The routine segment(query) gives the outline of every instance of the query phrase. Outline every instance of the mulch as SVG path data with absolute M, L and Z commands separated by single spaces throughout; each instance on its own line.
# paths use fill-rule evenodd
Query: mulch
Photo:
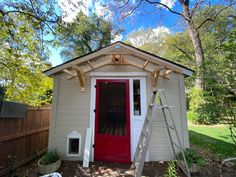
M 82 168 L 82 162 L 74 161 L 62 161 L 61 167 L 58 171 L 64 177 L 109 177 L 107 176 L 116 177 L 131 177 L 132 175 L 129 169 L 131 164 L 124 164 L 104 162 L 98 162 L 90 163 L 90 168 Z M 196 146 L 191 146 L 206 159 L 206 165 L 200 172 L 196 174 L 192 174 L 193 177 L 236 177 L 236 164 L 232 163 L 228 163 L 227 166 L 222 166 L 222 159 L 207 150 L 200 148 Z M 144 169 L 142 175 L 148 177 L 163 177 L 167 170 L 167 163 L 153 162 L 145 163 Z M 17 177 L 38 177 L 37 159 L 17 169 L 15 173 Z M 180 171 L 178 171 L 178 176 L 182 177 L 186 176 Z

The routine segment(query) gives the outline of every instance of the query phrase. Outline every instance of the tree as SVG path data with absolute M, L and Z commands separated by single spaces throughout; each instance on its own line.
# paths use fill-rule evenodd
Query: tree
M 210 1 L 202 0 L 198 0 L 192 5 L 189 0 L 178 0 L 178 5 L 182 8 L 182 12 L 173 9 L 161 1 L 153 0 L 145 0 L 133 1 L 128 0 L 124 1 L 117 1 L 117 4 L 112 7 L 116 9 L 112 11 L 120 12 L 123 14 L 123 18 L 128 16 L 132 14 L 138 8 L 143 4 L 155 5 L 155 6 L 164 8 L 173 14 L 177 15 L 183 19 L 186 23 L 188 33 L 191 39 L 195 54 L 195 58 L 197 69 L 195 83 L 197 89 L 202 90 L 204 89 L 204 79 L 205 63 L 204 50 L 202 46 L 202 43 L 201 38 L 199 33 L 199 29 L 206 23 L 210 21 L 214 22 L 217 17 L 226 9 L 234 5 L 236 3 L 233 1 L 226 1 L 229 3 L 225 6 L 219 6 L 213 9 L 209 14 L 205 14 L 204 18 L 200 23 L 196 23 L 194 19 L 195 15 L 197 15 L 197 11 L 207 4 L 210 4 Z M 112 6 L 115 3 L 111 3 Z
M 68 23 L 64 22 L 60 24 L 57 29 L 57 37 L 58 45 L 63 48 L 62 49 L 61 54 L 65 60 L 68 60 L 72 58 L 80 56 L 84 54 L 89 53 L 93 51 L 101 48 L 110 44 L 111 40 L 115 38 L 115 36 L 121 31 L 117 30 L 118 31 L 114 30 L 111 22 L 105 20 L 98 16 L 94 15 L 90 17 L 84 15 L 82 11 L 81 10 L 73 21 Z
M 235 23 L 236 16 L 230 16 L 231 20 L 234 22 L 229 31 L 229 35 L 227 35 L 225 40 L 219 47 L 224 53 L 226 55 L 221 56 L 220 54 L 218 57 L 218 65 L 223 66 L 221 67 L 217 67 L 217 79 L 219 83 L 225 92 L 225 93 L 221 99 L 224 104 L 226 123 L 228 126 L 231 133 L 231 137 L 236 145 L 236 111 L 235 113 L 236 105 L 236 70 L 235 72 L 236 64 L 236 40 L 235 42 L 236 36 L 236 21 Z
M 194 77 L 189 78 L 186 83 L 186 87 L 189 92 L 191 97 L 190 104 L 190 114 L 195 122 L 208 124 L 211 123 L 217 123 L 223 121 L 229 116 L 232 123 L 232 115 L 233 109 L 232 105 L 236 97 L 235 90 L 236 86 L 235 73 L 236 64 L 235 55 L 235 38 L 234 34 L 236 29 L 236 24 L 235 17 L 231 15 L 235 13 L 235 9 L 229 8 L 221 13 L 213 23 L 207 23 L 199 29 L 199 33 L 202 37 L 202 44 L 205 54 L 205 86 L 204 91 L 200 91 L 197 89 L 192 89 L 194 85 L 193 79 Z M 194 49 L 191 44 L 191 40 L 187 32 L 187 31 L 166 35 L 161 44 L 163 45 L 157 45 L 153 42 L 149 42 L 139 47 L 148 51 L 169 59 L 189 67 L 196 68 L 194 61 Z M 215 8 L 213 5 L 212 7 L 206 7 L 198 11 L 194 19 L 197 22 L 201 21 L 203 17 Z
M 5 99 L 7 100 L 20 102 L 35 105 L 40 105 L 41 103 L 48 102 L 50 98 L 46 99 L 42 99 L 42 97 L 47 91 L 52 89 L 52 81 L 41 73 L 43 70 L 47 69 L 51 66 L 47 61 L 49 53 L 48 54 L 47 48 L 43 43 L 49 42 L 46 37 L 53 32 L 53 28 L 57 23 L 59 18 L 55 12 L 55 2 L 52 0 L 42 1 L 19 1 L 7 0 L 0 3 L 0 41 L 1 39 L 0 48 L 0 77 L 1 83 L 5 89 Z

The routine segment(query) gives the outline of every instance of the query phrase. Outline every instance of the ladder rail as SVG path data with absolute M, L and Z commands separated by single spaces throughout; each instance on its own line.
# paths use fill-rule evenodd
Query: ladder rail
M 175 133 L 178 143 L 178 146 L 177 144 L 173 142 L 173 139 L 172 139 L 170 130 L 166 115 L 165 114 L 165 110 L 163 109 L 162 109 L 166 125 L 168 132 L 169 137 L 171 142 L 171 146 L 174 153 L 174 155 L 177 161 L 178 158 L 176 154 L 175 149 L 173 145 L 174 144 L 176 144 L 176 146 L 180 149 L 181 153 L 182 156 L 186 167 L 186 172 L 184 169 L 179 163 L 177 163 L 179 167 L 183 170 L 185 174 L 189 177 L 191 176 L 189 170 L 186 158 L 184 153 L 184 149 L 180 140 L 180 139 L 176 126 L 175 122 L 173 118 L 172 111 L 171 113 L 170 107 L 166 106 L 168 107 L 165 109 L 167 109 L 170 116 L 171 123 L 174 128 L 173 129 Z M 167 105 L 168 105 L 168 103 L 166 95 L 164 91 L 162 91 L 162 93 Z M 161 100 L 160 102 L 162 102 Z
M 141 176 L 142 171 L 144 164 L 145 159 L 147 152 L 148 146 L 144 147 L 146 143 L 147 146 L 149 143 L 151 138 L 152 128 L 152 124 L 151 126 L 153 108 L 156 98 L 157 91 L 154 91 L 148 109 L 144 122 L 141 132 L 139 140 L 134 157 L 131 167 L 131 169 L 134 169 L 135 176 L 137 177 Z M 144 145 L 144 139 L 145 137 L 145 143 Z M 146 136 L 145 134 L 146 132 Z
M 173 118 L 172 113 L 169 109 L 169 108 L 167 109 L 170 115 L 171 121 L 172 121 L 172 125 L 173 125 L 176 137 L 180 148 L 183 159 L 186 165 L 186 168 L 187 174 L 185 175 L 190 176 L 191 176 L 189 170 L 187 162 L 185 155 L 183 151 L 184 151 L 184 149 L 180 140 L 179 134 L 178 134 L 174 119 Z M 179 165 L 180 168 L 185 172 L 181 166 Z
M 141 177 L 142 172 L 145 160 L 145 159 L 150 141 L 153 127 L 152 126 L 153 119 L 152 118 L 154 103 L 158 103 L 158 108 L 161 109 L 164 119 L 163 123 L 165 124 L 173 153 L 174 156 L 176 160 L 177 165 L 179 166 L 188 177 L 191 177 L 189 170 L 184 152 L 184 149 L 181 143 L 173 116 L 168 103 L 164 90 L 160 89 L 158 91 L 154 91 L 148 108 L 139 139 L 135 153 L 133 161 L 131 166 L 131 170 L 134 170 L 134 173 L 135 177 Z M 181 152 L 182 158 L 183 156 L 184 166 L 182 163 L 182 166 L 178 160 L 178 156 L 176 152 L 176 148 L 178 148 Z M 177 139 L 177 143 L 173 141 L 172 133 L 174 133 Z M 173 125 L 169 125 L 169 122 L 166 113 L 169 113 L 170 119 L 170 123 Z M 174 130 L 174 132 L 171 131 Z M 175 145 L 176 147 L 173 146 Z M 183 167 L 185 166 L 186 168 Z
M 167 131 L 170 141 L 171 146 L 175 159 L 177 159 L 177 153 L 176 155 L 175 149 L 173 143 L 173 139 L 172 138 L 170 129 L 168 127 L 167 116 L 166 118 L 165 110 L 163 109 L 161 109 L 163 114 L 165 124 L 166 124 Z M 162 104 L 162 101 L 159 102 Z

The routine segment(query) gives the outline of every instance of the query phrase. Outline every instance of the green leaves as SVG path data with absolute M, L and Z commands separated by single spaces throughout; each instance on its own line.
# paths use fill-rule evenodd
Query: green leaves
M 46 61 L 49 55 L 44 44 L 43 33 L 45 31 L 49 31 L 49 28 L 44 28 L 46 22 L 49 18 L 45 19 L 44 11 L 43 8 L 53 5 L 52 1 L 48 0 L 46 4 L 43 4 L 39 2 L 31 1 L 36 4 L 30 5 L 30 1 L 15 1 L 7 0 L 1 3 L 0 20 L 0 68 L 1 66 L 0 75 L 0 84 L 4 87 L 5 91 L 4 99 L 33 105 L 39 105 L 50 102 L 51 99 L 49 95 L 42 99 L 45 94 L 52 89 L 52 80 L 44 75 L 42 71 L 47 69 L 52 65 Z M 51 21 L 56 16 L 51 16 Z M 55 24 L 47 24 L 52 27 Z
M 93 51 L 103 47 L 109 44 L 110 44 L 111 40 L 116 36 L 114 35 L 119 34 L 119 30 L 114 30 L 112 24 L 109 22 L 101 18 L 94 15 L 90 17 L 88 17 L 81 12 L 83 11 L 79 12 L 74 21 L 70 23 L 62 23 L 58 26 L 57 31 L 57 39 L 55 43 L 54 44 L 59 46 L 63 48 L 61 54 L 64 59 L 65 60 L 69 60 L 71 59 Z
M 205 166 L 206 162 L 204 158 L 198 154 L 195 150 L 190 148 L 186 148 L 184 151 L 185 157 L 189 168 L 191 168 L 194 162 L 195 163 L 198 165 L 199 165 L 199 167 L 203 168 Z M 178 157 L 183 160 L 183 157 L 181 153 L 177 155 L 179 156 Z

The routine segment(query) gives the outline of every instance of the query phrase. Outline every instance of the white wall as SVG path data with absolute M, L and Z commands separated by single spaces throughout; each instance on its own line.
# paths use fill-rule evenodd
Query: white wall
M 71 80 L 67 80 L 67 75 L 63 73 L 57 75 L 54 79 L 54 83 L 58 82 L 57 86 L 54 90 L 54 95 L 57 97 L 53 100 L 52 119 L 52 124 L 50 131 L 50 138 L 49 148 L 56 148 L 63 159 L 79 159 L 73 157 L 67 158 L 65 154 L 66 154 L 66 139 L 68 134 L 74 130 L 80 133 L 82 137 L 81 155 L 80 160 L 82 159 L 85 139 L 86 128 L 89 127 L 89 116 L 90 106 L 89 108 L 90 100 L 90 85 L 89 78 L 85 78 L 87 79 L 85 92 L 81 92 L 80 85 L 77 78 Z
M 85 138 L 86 128 L 89 128 L 90 114 L 90 88 L 91 78 L 86 74 L 86 92 L 81 92 L 79 83 L 76 78 L 71 80 L 67 80 L 66 74 L 62 73 L 56 75 L 54 78 L 54 87 L 52 111 L 52 116 L 49 140 L 49 148 L 56 148 L 62 157 L 64 159 L 77 160 L 78 158 L 71 158 L 66 157 L 66 138 L 69 133 L 75 130 L 81 133 L 82 139 L 82 155 L 80 160 L 82 160 Z M 159 78 L 157 87 L 160 88 L 165 89 L 170 104 L 177 107 L 173 109 L 173 113 L 181 140 L 184 142 L 185 147 L 189 146 L 187 129 L 185 97 L 183 81 L 184 75 L 173 73 L 170 80 Z M 149 148 L 149 153 L 150 161 L 165 160 L 171 160 L 173 157 L 168 138 L 165 128 L 159 126 L 163 124 L 163 117 L 160 113 L 160 111 L 156 111 L 153 113 L 154 119 L 153 127 L 154 126 Z M 95 71 L 104 72 L 137 72 L 143 70 L 129 66 L 105 66 Z M 148 104 L 152 93 L 151 79 L 148 73 L 147 82 L 147 102 Z
M 164 89 L 166 93 L 167 98 L 169 105 L 173 106 L 175 107 L 171 108 L 173 117 L 175 122 L 180 139 L 186 148 L 189 146 L 188 140 L 188 136 L 186 116 L 186 108 L 184 103 L 183 105 L 183 101 L 185 101 L 184 86 L 185 85 L 179 86 L 184 83 L 181 81 L 184 79 L 183 75 L 175 73 L 171 75 L 170 81 L 162 78 L 159 78 L 157 86 L 158 89 Z M 174 158 L 166 128 L 165 128 L 163 115 L 161 111 L 154 108 L 153 117 L 153 130 L 150 143 L 149 149 L 150 157 L 150 161 L 159 161 L 159 160 L 163 161 L 170 160 Z M 150 100 L 152 93 L 152 87 L 148 87 L 147 94 L 147 100 Z M 177 138 L 173 132 L 172 135 L 173 139 L 177 144 Z M 150 77 L 148 77 L 147 85 L 151 85 Z M 170 122 L 170 118 L 168 114 L 166 114 L 169 122 Z

